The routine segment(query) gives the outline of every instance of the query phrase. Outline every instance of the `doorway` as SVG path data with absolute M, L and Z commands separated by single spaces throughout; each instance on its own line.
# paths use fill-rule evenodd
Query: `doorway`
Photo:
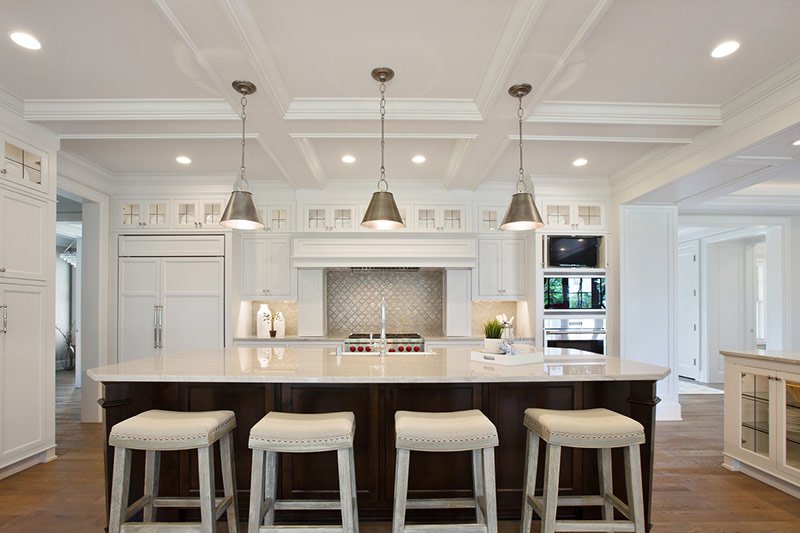
M 678 340 L 677 368 L 679 376 L 697 380 L 699 373 L 700 352 L 701 348 L 700 337 L 700 293 L 699 244 L 697 240 L 679 245 L 678 258 L 678 319 L 676 324 Z

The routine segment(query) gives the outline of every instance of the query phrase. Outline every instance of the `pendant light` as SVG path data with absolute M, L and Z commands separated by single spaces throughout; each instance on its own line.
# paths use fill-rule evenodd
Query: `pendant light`
M 220 221 L 220 224 L 226 227 L 245 230 L 260 229 L 265 227 L 256 208 L 253 196 L 249 191 L 249 184 L 246 178 L 245 157 L 245 131 L 247 96 L 256 92 L 256 87 L 253 83 L 246 81 L 233 81 L 232 86 L 241 96 L 242 111 L 241 115 L 242 123 L 242 137 L 241 142 L 242 150 L 240 171 L 234 183 L 234 187 Z
M 374 80 L 378 81 L 381 95 L 380 104 L 381 128 L 381 155 L 380 178 L 378 182 L 378 191 L 374 192 L 361 223 L 362 227 L 375 230 L 392 230 L 401 229 L 405 226 L 392 194 L 388 189 L 388 184 L 385 178 L 384 153 L 385 147 L 384 129 L 385 121 L 385 83 L 394 77 L 394 71 L 389 67 L 374 68 L 371 73 Z
M 508 89 L 509 94 L 519 100 L 518 114 L 519 124 L 519 174 L 517 184 L 517 192 L 513 194 L 511 201 L 500 227 L 503 230 L 520 231 L 537 229 L 545 226 L 535 204 L 532 192 L 527 192 L 527 186 L 524 181 L 523 158 L 523 144 L 522 131 L 523 117 L 522 98 L 530 93 L 532 87 L 528 84 L 517 84 Z

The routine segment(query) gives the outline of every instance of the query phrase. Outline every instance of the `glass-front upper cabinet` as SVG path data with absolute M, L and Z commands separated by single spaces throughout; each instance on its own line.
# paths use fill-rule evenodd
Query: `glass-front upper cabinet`
M 800 476 L 800 375 L 787 373 L 779 372 L 775 380 L 778 386 L 778 414 L 780 431 L 777 456 L 778 462 L 778 469 L 794 476 Z
M 496 233 L 500 231 L 500 225 L 505 214 L 505 206 L 478 206 L 476 213 L 476 219 L 479 233 Z
M 42 191 L 45 187 L 46 171 L 44 167 L 45 161 L 42 154 L 28 149 L 15 142 L 0 138 L 0 148 L 2 156 L 2 164 L 0 168 L 0 179 L 9 180 Z
M 119 227 L 124 229 L 139 228 L 161 228 L 169 226 L 169 202 L 165 200 L 120 200 L 118 207 L 118 223 Z
M 175 211 L 176 218 L 175 219 L 175 225 L 178 227 L 186 227 L 197 228 L 200 221 L 197 210 L 197 202 L 193 200 L 189 201 L 180 200 L 176 202 Z
M 466 231 L 466 211 L 464 206 L 436 206 L 416 205 L 414 208 L 414 230 L 421 232 L 444 231 L 449 232 L 462 232 Z
M 740 397 L 741 414 L 740 421 L 740 448 L 769 459 L 771 455 L 770 444 L 770 435 L 772 430 L 770 418 L 770 383 L 774 379 L 769 371 L 760 371 L 756 369 L 741 369 L 740 376 L 741 380 Z
M 304 231 L 356 231 L 358 226 L 356 219 L 356 209 L 354 205 L 307 205 L 304 209 L 304 220 L 303 218 Z

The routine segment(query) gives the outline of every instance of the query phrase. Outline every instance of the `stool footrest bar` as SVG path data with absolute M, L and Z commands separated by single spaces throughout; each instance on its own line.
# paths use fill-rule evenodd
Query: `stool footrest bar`
M 274 510 L 299 510 L 330 509 L 337 510 L 341 509 L 341 502 L 338 500 L 276 500 L 274 503 Z
M 607 521 L 603 522 L 560 520 L 554 524 L 554 531 L 577 532 L 635 532 L 635 526 L 633 523 L 620 521 Z
M 280 533 L 290 531 L 293 533 L 343 533 L 343 528 L 334 526 L 324 526 L 302 525 L 292 526 L 294 525 L 283 525 L 279 526 L 261 526 L 258 531 L 261 533 Z
M 406 502 L 406 509 L 434 509 L 457 508 L 475 508 L 475 498 L 441 498 L 439 499 L 408 499 Z
M 406 525 L 404 529 L 405 532 L 423 533 L 434 533 L 451 532 L 456 531 L 466 533 L 487 533 L 488 529 L 486 525 L 478 524 L 443 524 L 421 525 Z

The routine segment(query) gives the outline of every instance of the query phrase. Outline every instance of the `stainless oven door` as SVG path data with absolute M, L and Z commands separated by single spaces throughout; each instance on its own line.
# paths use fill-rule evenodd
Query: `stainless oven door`
M 601 330 L 585 331 L 565 331 L 563 330 L 553 331 L 544 330 L 544 337 L 545 347 L 550 348 L 569 348 L 581 350 L 598 354 L 605 355 L 605 346 L 606 332 Z

